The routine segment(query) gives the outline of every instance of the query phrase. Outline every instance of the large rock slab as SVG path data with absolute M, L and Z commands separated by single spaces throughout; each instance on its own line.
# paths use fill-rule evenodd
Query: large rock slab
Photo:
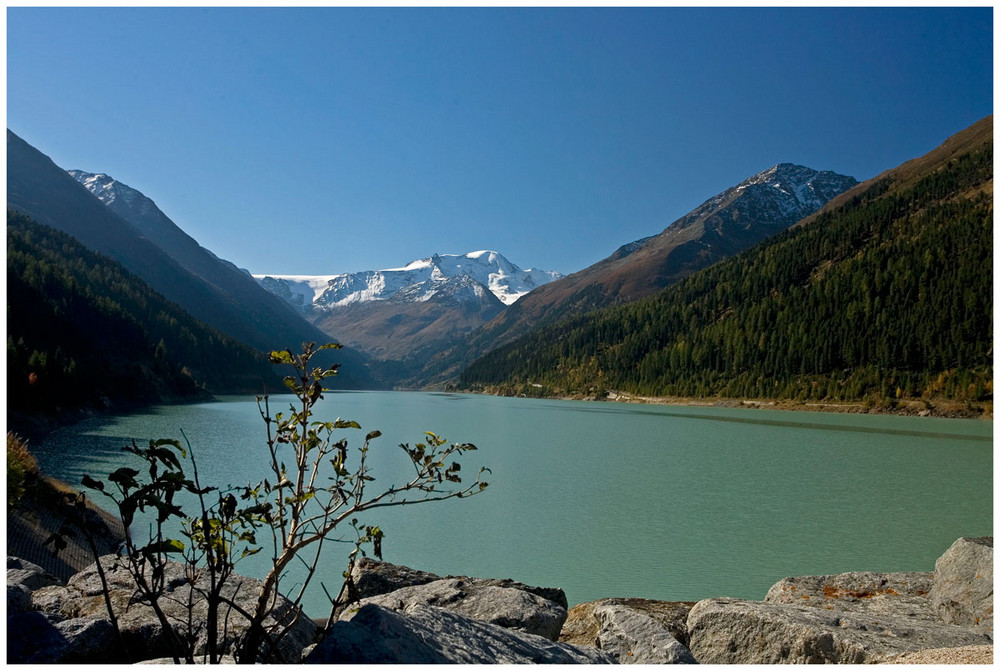
M 442 579 L 439 575 L 388 562 L 377 561 L 364 557 L 355 563 L 350 575 L 350 579 L 356 591 L 352 596 L 357 600 L 389 593 L 402 588 L 425 584 Z M 342 592 L 341 597 L 342 601 L 346 593 Z
M 389 593 L 363 599 L 358 604 L 348 607 L 340 616 L 341 620 L 350 619 L 363 606 L 371 603 L 400 612 L 407 612 L 417 605 L 429 605 L 508 629 L 538 635 L 553 641 L 557 639 L 567 615 L 566 609 L 549 600 L 525 591 L 486 584 L 481 581 L 470 582 L 463 579 L 443 579 L 424 584 L 401 588 Z
M 677 640 L 665 626 L 653 618 L 630 608 L 618 605 L 603 605 L 595 608 L 595 617 L 601 625 L 597 635 L 597 647 L 616 658 L 619 663 L 658 664 L 691 664 L 696 662 L 689 649 Z
M 7 585 L 22 585 L 30 591 L 46 586 L 62 584 L 60 580 L 37 565 L 21 558 L 7 556 Z
M 173 651 L 167 635 L 149 604 L 135 600 L 135 585 L 131 576 L 116 557 L 106 556 L 101 559 L 109 584 L 109 596 L 122 633 L 122 641 L 132 661 L 171 656 Z M 168 561 L 165 572 L 166 595 L 159 602 L 176 632 L 195 641 L 195 655 L 204 655 L 207 648 L 207 602 L 201 595 L 209 586 L 207 574 L 200 574 L 193 588 L 189 581 L 186 565 Z M 43 587 L 32 594 L 34 608 L 65 620 L 82 619 L 103 619 L 109 623 L 102 586 L 95 564 L 69 578 L 66 587 L 55 586 Z M 314 642 L 318 626 L 308 618 L 294 613 L 287 599 L 279 596 L 264 626 L 288 622 L 292 623 L 289 633 L 281 639 L 277 651 L 278 661 L 299 661 L 302 649 Z M 222 594 L 248 612 L 252 612 L 262 583 L 258 580 L 233 574 L 224 589 Z M 230 647 L 244 634 L 248 626 L 248 620 L 238 613 L 223 606 L 220 613 L 219 642 L 223 649 Z
M 369 558 L 361 558 L 355 565 L 351 573 L 351 579 L 355 587 L 357 600 L 389 593 L 402 588 L 420 585 L 444 579 L 458 579 L 470 584 L 516 589 L 531 593 L 556 603 L 564 608 L 568 608 L 568 602 L 563 589 L 557 588 L 531 586 L 509 579 L 497 579 L 462 576 L 443 576 L 390 563 L 373 560 Z
M 47 651 L 64 646 L 64 641 L 56 626 L 61 618 L 43 613 L 28 611 L 7 616 L 6 651 L 8 664 L 43 663 L 51 663 L 57 661 Z
M 107 619 L 96 617 L 64 620 L 54 615 L 37 612 L 27 612 L 7 617 L 7 662 L 21 664 L 105 664 L 126 663 L 131 661 L 124 650 L 117 643 L 112 625 Z
M 559 640 L 570 644 L 596 646 L 598 635 L 602 625 L 595 613 L 596 609 L 605 606 L 621 606 L 650 617 L 666 628 L 673 637 L 686 646 L 688 641 L 688 634 L 686 620 L 690 610 L 697 602 L 690 601 L 676 602 L 655 600 L 640 598 L 606 598 L 590 602 L 581 603 L 569 609 L 567 619 L 560 634 Z
M 891 573 L 851 572 L 832 575 L 820 575 L 785 578 L 771 587 L 764 599 L 766 603 L 796 605 L 833 610 L 888 615 L 904 615 L 938 621 L 928 597 L 935 575 L 929 572 L 897 572 Z
M 936 561 L 934 583 L 929 595 L 929 599 L 938 616 L 945 622 L 970 627 L 979 632 L 993 636 L 993 537 L 977 538 L 960 538 Z
M 919 615 L 902 614 L 898 616 L 779 603 L 756 602 L 736 599 L 717 598 L 698 602 L 689 614 L 690 650 L 699 663 L 771 664 L 776 663 L 870 663 L 883 661 L 891 656 L 920 650 L 985 644 L 989 638 L 959 626 L 929 620 Z
M 14 614 L 27 612 L 32 610 L 32 592 L 22 585 L 18 584 L 7 584 L 7 613 L 8 617 Z
M 464 664 L 613 663 L 614 659 L 599 650 L 555 642 L 542 637 L 506 629 L 432 606 L 416 605 L 403 612 L 398 612 L 373 604 L 364 605 L 350 620 L 335 622 L 328 636 L 305 658 L 304 663 L 409 664 L 459 663 Z

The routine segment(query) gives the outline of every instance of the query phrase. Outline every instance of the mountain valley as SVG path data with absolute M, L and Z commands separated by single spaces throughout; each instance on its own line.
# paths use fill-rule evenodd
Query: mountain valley
M 70 234 L 90 249 L 114 259 L 147 282 L 153 289 L 197 318 L 257 350 L 296 348 L 303 342 L 330 339 L 284 303 L 262 289 L 244 272 L 201 247 L 140 193 L 105 176 L 88 180 L 96 194 L 21 138 L 7 130 L 7 206 L 39 223 Z M 337 358 L 346 364 L 342 382 L 347 387 L 362 388 L 375 386 L 364 365 L 364 356 L 342 349 Z M 86 174 L 76 171 L 86 182 Z
M 463 386 L 516 394 L 605 396 L 609 389 L 642 395 L 815 400 L 865 400 L 867 407 L 888 408 L 916 398 L 929 413 L 938 397 L 973 404 L 992 402 L 992 116 L 947 140 L 941 147 L 846 192 L 811 219 L 643 299 L 564 320 L 535 331 L 482 357 L 462 373 Z
M 973 229 L 991 203 L 992 181 L 982 171 L 984 147 L 992 148 L 991 117 L 948 140 L 941 148 L 860 184 L 854 178 L 784 162 L 761 172 L 708 200 L 655 235 L 623 245 L 604 260 L 565 277 L 556 272 L 521 268 L 494 251 L 431 255 L 398 268 L 316 276 L 248 273 L 199 245 L 142 193 L 102 173 L 64 170 L 8 130 L 8 210 L 73 236 L 89 249 L 108 256 L 219 334 L 256 350 L 294 348 L 304 341 L 336 340 L 347 346 L 334 357 L 342 363 L 341 388 L 445 388 L 460 380 L 466 388 L 535 395 L 600 395 L 609 389 L 646 394 L 877 399 L 939 392 L 980 400 L 992 397 L 984 376 L 991 368 L 980 345 L 991 327 L 979 317 L 992 313 L 992 301 L 982 293 L 985 279 L 967 263 L 950 265 L 956 255 L 976 259 L 984 243 L 980 233 L 959 233 L 967 242 L 956 243 L 952 230 L 916 217 L 950 217 Z M 49 341 L 34 346 L 29 331 L 8 345 L 8 364 L 25 373 L 32 354 L 48 353 L 69 367 L 68 348 Z M 810 286 L 840 296 L 833 305 L 796 308 L 810 323 L 792 326 L 784 302 Z M 226 391 L 238 377 L 210 376 L 191 353 L 182 366 L 202 388 Z M 895 219 L 888 229 L 855 229 L 851 223 L 890 203 Z M 962 184 L 969 197 L 928 195 L 928 179 Z M 844 340 L 787 334 L 791 328 L 839 332 Z M 905 301 L 897 291 L 935 301 L 936 312 Z M 849 347 L 847 333 L 857 333 L 880 354 Z M 868 334 L 858 317 L 878 314 L 879 333 Z M 942 286 L 964 297 L 960 311 L 939 294 Z M 809 361 L 795 358 L 807 342 L 821 348 Z M 796 247 L 817 235 L 820 255 Z M 885 241 L 877 254 L 862 243 L 872 237 Z M 929 345 L 940 339 L 958 341 L 958 350 Z M 922 203 L 920 211 L 899 214 L 906 203 Z M 838 279 L 845 268 L 865 279 Z M 863 274 L 880 264 L 888 270 L 871 277 Z M 927 252 L 928 240 L 937 240 L 941 251 Z M 895 273 L 892 292 L 886 286 L 887 272 Z M 897 330 L 899 344 L 883 344 Z M 898 234 L 921 241 L 906 246 Z M 855 284 L 873 295 L 853 295 Z M 24 305 L 18 294 L 7 305 Z
M 317 326 L 328 333 L 337 335 L 344 344 L 351 346 L 381 362 L 383 374 L 395 385 L 423 366 L 430 357 L 455 344 L 536 288 L 561 277 L 560 273 L 533 269 L 523 270 L 495 251 L 478 251 L 465 254 L 436 254 L 398 268 L 324 276 L 254 275 L 260 285 L 297 308 Z
M 479 356 L 545 325 L 603 307 L 639 299 L 786 229 L 817 210 L 831 199 L 856 185 L 855 178 L 785 163 L 758 173 L 712 198 L 666 227 L 661 233 L 626 244 L 598 263 L 539 288 L 472 333 L 460 344 L 433 357 L 422 372 L 422 382 L 440 382 L 453 378 Z

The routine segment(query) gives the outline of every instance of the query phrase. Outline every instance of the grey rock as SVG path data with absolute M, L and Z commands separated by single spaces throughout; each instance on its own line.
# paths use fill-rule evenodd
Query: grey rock
M 660 664 L 687 664 L 696 662 L 689 649 L 675 638 L 665 626 L 653 618 L 630 608 L 618 605 L 602 605 L 595 608 L 594 614 L 601 626 L 597 636 L 597 647 L 616 658 L 619 663 Z
M 931 607 L 928 595 L 933 583 L 934 574 L 927 572 L 897 572 L 891 573 L 851 572 L 842 574 L 795 577 L 785 578 L 771 587 L 764 599 L 765 603 L 797 605 L 830 610 L 899 616 L 918 617 L 935 621 L 939 620 Z
M 449 578 L 456 578 L 472 584 L 484 586 L 490 586 L 523 591 L 553 602 L 564 609 L 568 609 L 568 601 L 564 591 L 560 588 L 532 586 L 510 579 L 503 579 L 483 578 L 464 576 L 445 576 Z
M 35 564 L 17 557 L 7 557 L 7 585 L 17 584 L 24 585 L 30 592 L 45 586 L 62 584 L 60 580 Z
M 402 614 L 371 603 L 360 609 L 350 620 L 335 622 L 329 636 L 313 650 L 303 663 L 431 664 L 436 663 L 492 664 L 558 663 L 613 663 L 614 659 L 599 650 L 550 641 L 542 637 L 506 629 L 431 606 L 415 605 Z
M 105 664 L 124 663 L 130 661 L 125 651 L 118 643 L 111 622 L 101 617 L 80 618 L 60 620 L 57 616 L 33 611 L 7 617 L 7 663 L 38 664 Z
M 553 640 L 557 639 L 567 615 L 567 610 L 551 601 L 525 591 L 454 578 L 438 580 L 430 583 L 398 589 L 390 593 L 363 599 L 359 604 L 349 607 L 339 619 L 350 619 L 362 606 L 372 603 L 395 611 L 406 612 L 418 605 L 429 605 L 505 628 L 537 635 Z
M 80 614 L 74 610 L 80 594 L 65 586 L 59 585 L 53 585 L 34 590 L 30 595 L 32 609 L 61 616 L 62 618 L 71 617 L 76 617 Z
M 993 537 L 978 538 L 960 538 L 936 561 L 934 583 L 929 595 L 930 602 L 938 615 L 944 622 L 971 627 L 978 632 L 993 636 Z
M 962 627 L 928 620 L 919 616 L 897 616 L 778 603 L 755 602 L 736 599 L 716 598 L 698 602 L 689 614 L 690 650 L 699 663 L 771 664 L 776 663 L 866 663 L 879 662 L 893 655 L 925 649 L 983 644 L 988 638 Z
M 169 657 L 164 657 L 160 658 L 141 661 L 144 666 L 152 664 L 159 665 L 171 665 L 175 663 L 173 658 Z M 237 662 L 234 656 L 221 656 L 219 664 L 235 665 Z M 197 664 L 205 664 L 209 663 L 206 658 L 197 659 L 196 657 L 195 662 Z M 185 660 L 181 660 L 181 664 L 186 664 Z
M 696 602 L 675 602 L 654 600 L 639 598 L 606 598 L 576 605 L 568 611 L 568 616 L 560 634 L 559 640 L 570 644 L 596 646 L 599 632 L 602 626 L 595 614 L 596 609 L 603 606 L 621 606 L 652 618 L 665 628 L 673 637 L 687 647 L 688 635 L 686 622 L 688 614 Z
M 102 557 L 109 588 L 109 596 L 121 629 L 123 641 L 133 661 L 171 656 L 173 652 L 168 637 L 150 604 L 137 600 L 135 586 L 130 574 L 114 556 Z M 201 595 L 208 587 L 208 578 L 206 574 L 199 575 L 193 590 L 183 564 L 168 561 L 165 571 L 166 594 L 159 603 L 179 636 L 194 638 L 196 655 L 204 655 L 207 648 L 207 603 Z M 108 617 L 101 584 L 95 564 L 69 578 L 66 588 L 48 587 L 36 592 L 34 602 L 37 608 L 64 618 Z M 279 596 L 263 626 L 268 627 L 288 623 L 292 625 L 288 634 L 282 638 L 277 651 L 278 661 L 298 661 L 303 648 L 314 642 L 317 626 L 311 619 L 293 612 L 290 601 Z M 223 595 L 248 612 L 253 612 L 262 581 L 234 574 L 223 588 Z M 219 642 L 224 654 L 247 629 L 248 621 L 236 611 L 223 606 L 220 613 Z M 192 625 L 188 627 L 189 605 Z
M 50 651 L 62 650 L 65 646 L 65 640 L 57 628 L 58 619 L 48 614 L 30 611 L 7 616 L 7 664 L 44 663 L 58 662 L 58 656 L 50 653 Z
M 464 576 L 443 576 L 387 562 L 376 561 L 369 558 L 361 558 L 355 565 L 351 573 L 351 578 L 356 589 L 355 596 L 357 600 L 389 593 L 402 588 L 425 584 L 446 578 L 458 579 L 470 584 L 476 584 L 522 590 L 552 601 L 564 608 L 568 608 L 568 602 L 563 589 L 531 586 L 509 579 L 495 579 Z
M 86 618 L 75 618 L 59 622 L 55 626 L 66 644 L 59 652 L 58 663 L 74 663 L 83 664 L 98 663 L 111 664 L 129 661 L 119 643 L 112 624 L 106 617 L 94 616 Z
M 355 563 L 351 573 L 351 580 L 356 590 L 355 599 L 361 599 L 389 593 L 405 587 L 409 587 L 428 583 L 442 579 L 438 575 L 387 562 L 376 561 L 369 558 L 362 558 Z
M 7 584 L 7 613 L 8 617 L 14 614 L 27 612 L 32 610 L 32 604 L 31 593 L 25 586 L 18 584 Z

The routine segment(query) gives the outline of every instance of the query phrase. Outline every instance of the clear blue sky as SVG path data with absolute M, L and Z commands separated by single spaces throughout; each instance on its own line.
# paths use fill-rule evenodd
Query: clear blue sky
M 392 267 L 429 254 L 495 249 L 519 265 L 573 273 L 626 243 L 654 233 L 720 191 L 781 161 L 867 178 L 924 152 L 993 111 L 992 8 L 743 8 L 545 9 L 7 8 L 7 126 L 62 166 L 109 174 L 149 195 L 175 222 L 216 254 L 254 272 L 322 274 Z

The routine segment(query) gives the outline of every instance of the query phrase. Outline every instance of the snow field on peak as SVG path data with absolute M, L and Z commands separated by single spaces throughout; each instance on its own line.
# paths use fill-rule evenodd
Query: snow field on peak
M 471 281 L 489 291 L 506 305 L 512 304 L 535 287 L 561 277 L 556 271 L 522 270 L 497 252 L 483 250 L 465 254 L 435 254 L 428 258 L 415 260 L 403 267 L 336 275 L 315 276 L 254 274 L 255 278 L 266 288 L 296 305 L 311 305 L 317 308 L 339 306 L 368 301 L 382 301 L 394 298 L 410 302 L 427 301 L 441 290 L 456 283 L 465 284 Z M 476 290 L 475 295 L 485 295 Z

